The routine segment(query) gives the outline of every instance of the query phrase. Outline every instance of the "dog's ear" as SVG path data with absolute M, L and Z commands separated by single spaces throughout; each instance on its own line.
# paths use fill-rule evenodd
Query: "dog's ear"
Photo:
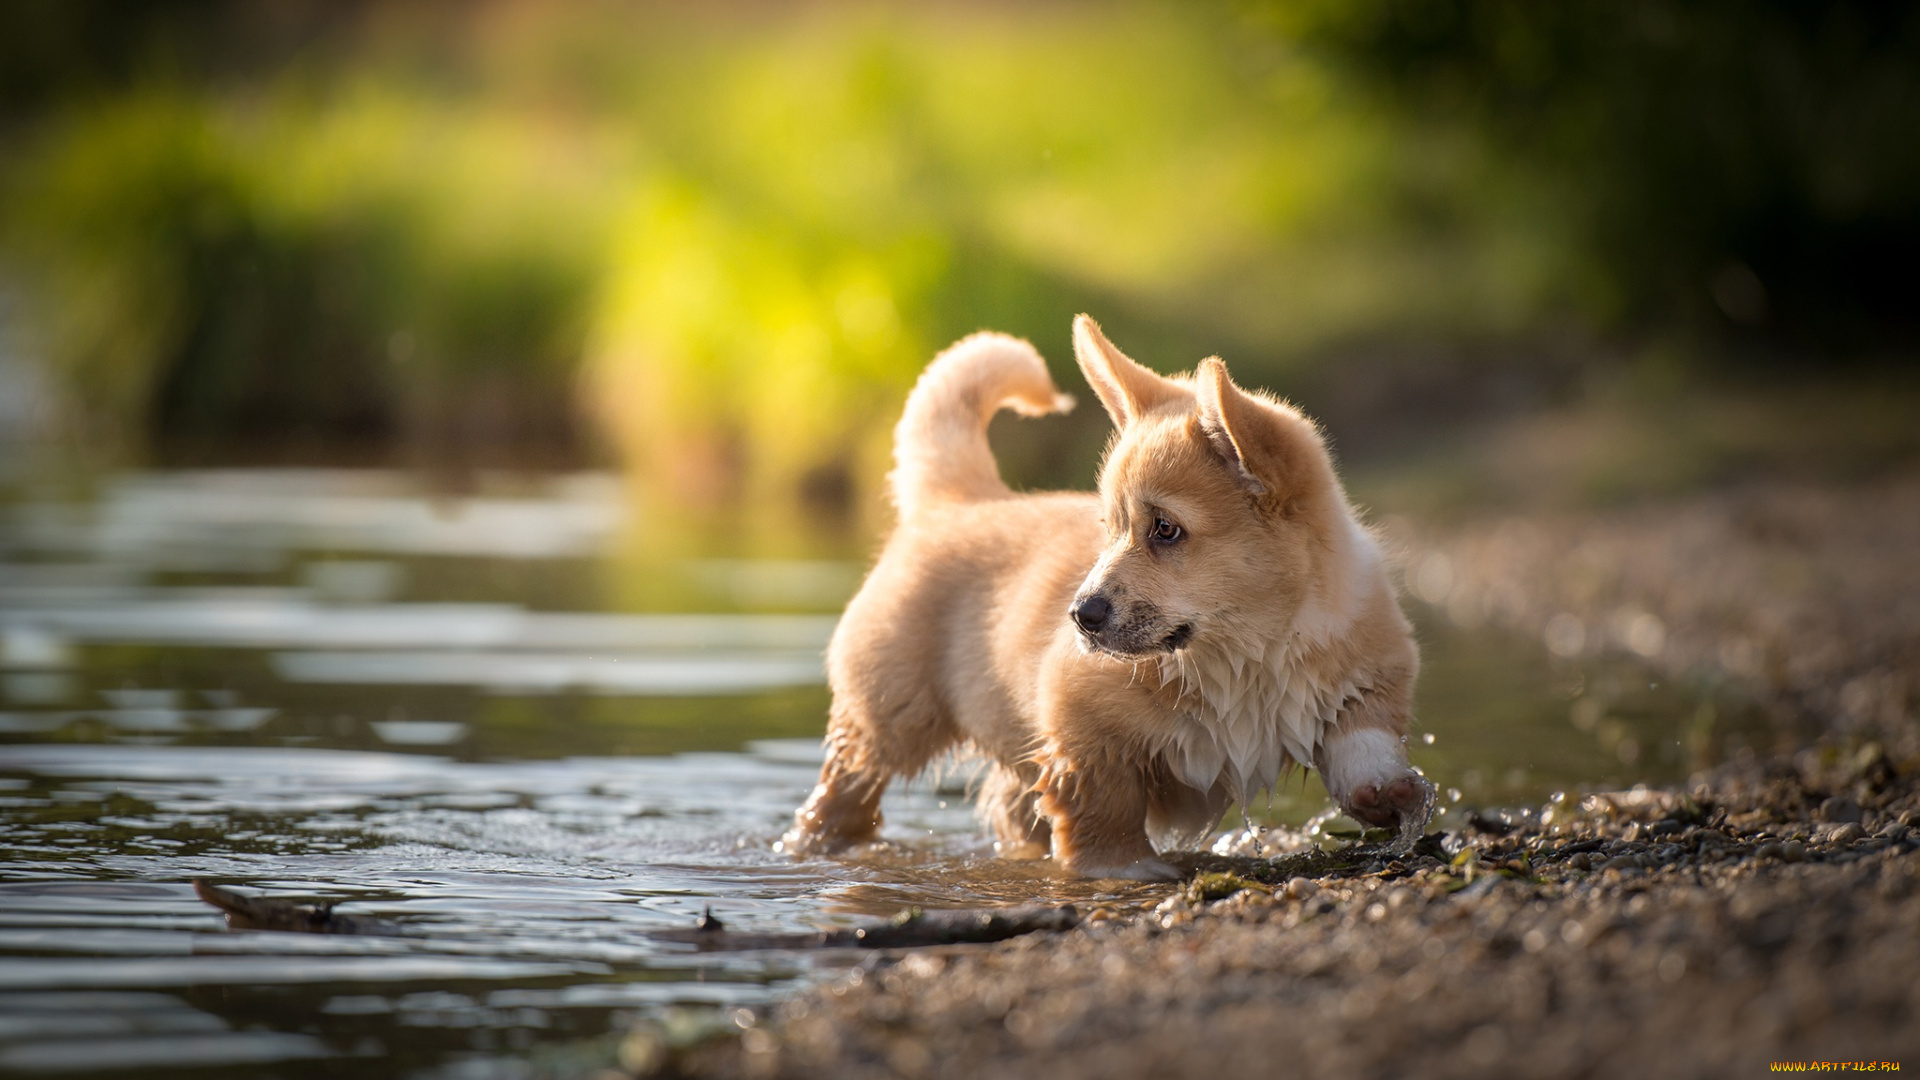
M 1142 366 L 1121 353 L 1104 335 L 1097 324 L 1083 313 L 1074 322 L 1075 355 L 1082 372 L 1118 428 L 1123 428 L 1162 402 L 1186 392 L 1181 385 Z
M 1281 505 L 1304 493 L 1316 472 L 1313 462 L 1324 454 L 1311 423 L 1289 409 L 1244 392 L 1233 384 L 1222 361 L 1214 356 L 1201 362 L 1196 374 L 1197 424 L 1202 434 L 1245 489 L 1266 505 Z

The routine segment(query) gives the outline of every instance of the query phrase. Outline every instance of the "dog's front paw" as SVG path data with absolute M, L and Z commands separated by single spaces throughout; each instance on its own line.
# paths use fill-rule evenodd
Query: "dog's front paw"
M 1391 732 L 1375 728 L 1333 733 L 1324 743 L 1317 758 L 1328 792 L 1344 813 L 1365 825 L 1392 828 L 1416 818 L 1424 827 L 1433 807 L 1433 786 L 1410 766 L 1402 740 Z
M 851 841 L 795 826 L 784 833 L 773 845 L 773 851 L 799 858 L 826 857 L 836 854 L 851 846 Z
M 1422 777 L 1410 773 L 1381 784 L 1365 783 L 1353 790 L 1342 808 L 1348 815 L 1365 824 L 1391 829 L 1410 817 L 1419 816 L 1423 826 L 1431 811 L 1432 799 L 1431 785 Z

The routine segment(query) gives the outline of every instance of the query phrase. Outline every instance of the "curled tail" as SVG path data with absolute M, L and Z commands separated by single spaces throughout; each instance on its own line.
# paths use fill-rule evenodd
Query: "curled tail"
M 938 355 L 923 373 L 910 395 L 895 431 L 895 468 L 889 477 L 893 498 L 903 521 L 931 502 L 985 499 L 1009 494 L 987 442 L 985 429 L 994 413 L 1005 407 L 1030 417 L 1069 410 L 1075 402 L 1056 389 L 1039 354 L 1027 341 L 983 331 L 964 338 Z

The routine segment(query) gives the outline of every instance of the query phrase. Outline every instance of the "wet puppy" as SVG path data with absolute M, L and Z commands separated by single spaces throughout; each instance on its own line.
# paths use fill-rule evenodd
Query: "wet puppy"
M 914 775 L 949 748 L 968 743 L 993 761 L 979 800 L 1004 855 L 1045 855 L 1080 876 L 1161 879 L 1177 875 L 1155 852 L 1205 837 L 1229 803 L 1267 789 L 1294 764 L 1316 767 L 1333 799 L 1355 819 L 1386 826 L 1429 811 L 1431 787 L 1409 766 L 1404 745 L 1418 656 L 1374 538 L 1356 521 L 1316 427 L 1290 406 L 1235 386 L 1218 358 L 1204 360 L 1192 377 L 1162 377 L 1122 355 L 1085 315 L 1073 326 L 1077 361 L 1117 428 L 1096 493 L 1012 494 L 1001 480 L 984 432 L 998 408 L 1034 416 L 1071 407 L 1028 342 L 976 333 L 935 358 L 912 391 L 897 430 L 891 487 L 900 522 L 846 613 L 827 651 L 833 698 L 823 773 L 782 845 L 800 854 L 835 850 L 876 836 L 882 792 L 893 777 Z

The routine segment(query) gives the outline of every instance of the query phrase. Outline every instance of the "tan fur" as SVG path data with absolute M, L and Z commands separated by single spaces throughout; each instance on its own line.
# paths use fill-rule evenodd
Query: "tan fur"
M 1317 429 L 1289 405 L 1234 387 L 1218 359 L 1205 360 L 1193 378 L 1164 378 L 1126 359 L 1085 315 L 1075 322 L 1076 358 L 1118 428 L 1101 473 L 1099 494 L 1012 494 L 1001 481 L 984 438 L 987 420 L 1002 405 L 1031 415 L 1067 406 L 1031 345 L 999 335 L 973 335 L 936 358 L 913 391 L 897 431 L 893 492 L 901 521 L 836 631 L 827 656 L 833 698 L 823 775 L 784 843 L 797 852 L 830 851 L 875 837 L 886 783 L 919 772 L 946 750 L 968 745 L 995 762 L 980 802 L 1005 854 L 1051 854 L 1063 867 L 1086 876 L 1169 877 L 1154 848 L 1204 837 L 1230 801 L 1254 796 L 1296 763 L 1319 768 L 1340 805 L 1358 818 L 1386 825 L 1420 802 L 1402 744 L 1418 657 L 1373 538 L 1356 522 Z M 1096 630 L 1077 627 L 1069 612 L 1094 597 L 1111 612 Z

